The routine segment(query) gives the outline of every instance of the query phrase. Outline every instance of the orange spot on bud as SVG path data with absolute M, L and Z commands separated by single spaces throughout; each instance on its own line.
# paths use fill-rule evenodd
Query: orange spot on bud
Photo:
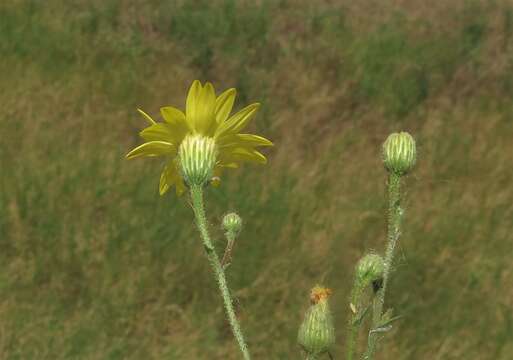
M 332 294 L 332 290 L 331 289 L 316 285 L 311 291 L 310 298 L 312 304 L 317 304 L 321 301 L 325 301 Z

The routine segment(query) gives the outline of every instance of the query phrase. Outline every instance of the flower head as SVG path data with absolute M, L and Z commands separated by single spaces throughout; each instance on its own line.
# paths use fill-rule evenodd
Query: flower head
M 185 182 L 189 185 L 202 185 L 212 179 L 217 183 L 223 168 L 236 168 L 244 161 L 264 164 L 268 161 L 263 154 L 255 149 L 260 146 L 273 146 L 272 142 L 258 135 L 239 133 L 244 129 L 255 114 L 259 107 L 258 103 L 251 104 L 230 116 L 236 95 L 236 90 L 231 88 L 216 96 L 214 88 L 208 81 L 204 86 L 196 79 L 190 87 L 186 101 L 185 113 L 176 108 L 169 106 L 159 109 L 165 122 L 156 122 L 142 110 L 138 110 L 148 121 L 151 125 L 141 131 L 140 135 L 146 142 L 129 152 L 126 157 L 130 159 L 142 156 L 150 157 L 163 155 L 168 159 L 160 178 L 159 191 L 161 195 L 167 192 L 171 186 L 175 185 L 177 194 L 182 194 L 185 189 Z

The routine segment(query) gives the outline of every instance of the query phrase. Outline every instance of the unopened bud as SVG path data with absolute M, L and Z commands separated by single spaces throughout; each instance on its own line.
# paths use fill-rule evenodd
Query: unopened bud
M 320 286 L 315 286 L 311 291 L 311 306 L 307 311 L 298 333 L 298 342 L 307 353 L 312 356 L 316 356 L 327 352 L 331 346 L 335 343 L 335 335 L 332 316 L 328 304 L 328 298 L 331 294 L 331 290 Z
M 222 223 L 223 229 L 227 232 L 231 232 L 235 234 L 239 233 L 241 229 L 242 225 L 242 221 L 239 215 L 233 212 L 226 214 L 223 218 Z
M 416 146 L 415 141 L 409 133 L 405 132 L 398 133 L 391 133 L 383 144 L 382 154 L 385 167 L 388 171 L 392 172 L 399 176 L 406 174 L 413 168 L 416 162 Z
M 356 267 L 356 281 L 360 287 L 365 287 L 371 283 L 381 280 L 383 276 L 384 268 L 384 262 L 383 258 L 379 255 L 375 254 L 368 254 L 361 258 Z

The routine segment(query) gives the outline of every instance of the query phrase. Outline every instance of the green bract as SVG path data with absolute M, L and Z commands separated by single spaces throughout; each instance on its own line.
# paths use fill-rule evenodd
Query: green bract
M 413 168 L 416 162 L 416 146 L 415 141 L 409 133 L 405 132 L 401 132 L 399 133 L 391 133 L 383 144 L 383 158 L 384 164 L 387 170 L 394 173 L 399 176 L 406 174 Z
M 189 186 L 196 185 L 204 185 L 212 176 L 212 172 L 216 162 L 217 152 L 215 141 L 211 138 L 199 135 L 187 135 L 180 145 L 178 153 L 181 167 L 181 173 L 185 181 Z
M 231 232 L 235 234 L 239 233 L 241 229 L 242 225 L 242 221 L 239 215 L 235 213 L 229 213 L 224 216 L 222 221 L 223 229 L 227 232 Z
M 359 286 L 365 287 L 374 281 L 382 280 L 384 269 L 384 262 L 383 258 L 379 255 L 375 254 L 368 254 L 358 261 L 356 268 L 356 280 Z
M 298 334 L 298 342 L 307 353 L 312 356 L 316 356 L 327 352 L 331 346 L 335 343 L 335 335 L 332 317 L 328 303 L 328 298 L 331 293 L 330 289 L 317 286 L 312 289 L 311 296 L 312 305 L 308 309 L 303 322 L 300 327 Z

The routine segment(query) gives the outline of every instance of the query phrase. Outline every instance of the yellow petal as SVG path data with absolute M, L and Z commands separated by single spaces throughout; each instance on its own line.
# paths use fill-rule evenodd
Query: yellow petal
M 214 88 L 211 83 L 207 82 L 203 89 L 201 96 L 200 105 L 200 109 L 199 114 L 196 120 L 196 125 L 195 129 L 198 133 L 206 135 L 211 136 L 213 131 L 216 127 L 215 111 L 216 105 L 216 97 Z
M 175 158 L 172 163 L 174 169 L 173 174 L 173 181 L 175 185 L 175 189 L 177 196 L 181 196 L 186 190 L 186 185 L 185 187 L 184 181 L 179 169 L 179 159 Z
M 220 153 L 220 162 L 225 163 L 244 161 L 254 162 L 262 164 L 266 164 L 267 160 L 265 156 L 261 153 L 253 149 L 249 148 L 237 147 Z
M 168 175 L 168 165 L 166 165 L 162 173 L 161 174 L 159 186 L 159 193 L 161 196 L 165 194 L 169 189 L 172 184 L 171 178 Z
M 184 183 L 183 178 L 177 173 L 175 180 L 176 191 L 176 195 L 179 196 L 180 196 L 186 191 L 186 187 Z
M 221 168 L 238 168 L 239 166 L 240 165 L 235 162 L 219 162 L 218 166 Z
M 142 110 L 141 109 L 137 109 L 137 110 L 145 119 L 149 121 L 151 125 L 155 124 L 156 122 L 146 113 Z
M 162 116 L 166 122 L 170 127 L 171 135 L 174 143 L 179 144 L 183 139 L 187 133 L 191 131 L 187 124 L 185 114 L 178 109 L 170 106 L 160 108 Z
M 215 104 L 216 98 L 214 89 L 211 83 L 206 83 L 204 87 L 202 87 L 199 81 L 195 80 L 190 88 L 186 103 L 186 120 L 191 130 L 204 135 L 210 135 L 209 131 L 213 126 L 215 122 Z
M 165 194 L 174 183 L 175 183 L 176 179 L 177 170 L 174 161 L 170 161 L 165 167 L 161 175 L 159 187 L 159 191 L 160 195 L 161 195 Z
M 231 134 L 219 138 L 217 142 L 220 148 L 233 147 L 239 147 L 237 146 L 245 147 L 268 146 L 273 146 L 273 143 L 267 139 L 257 135 L 249 134 Z
M 170 106 L 165 106 L 160 108 L 160 113 L 161 113 L 164 120 L 166 122 L 170 125 L 175 126 L 186 126 L 185 121 L 185 114 L 180 110 L 174 107 Z
M 234 88 L 230 88 L 221 94 L 216 100 L 216 107 L 215 111 L 216 115 L 216 121 L 218 125 L 224 122 L 228 117 L 233 107 L 236 95 L 236 91 Z
M 194 130 L 193 124 L 189 121 L 192 121 L 195 117 L 197 108 L 196 104 L 199 97 L 200 92 L 202 89 L 201 83 L 197 80 L 194 80 L 189 90 L 186 100 L 186 120 L 190 128 Z
M 175 158 L 165 166 L 164 170 L 161 175 L 159 187 L 159 191 L 160 195 L 165 194 L 174 184 L 176 188 L 176 193 L 179 197 L 181 195 L 186 191 L 186 187 L 181 176 L 177 167 L 178 162 Z
M 154 141 L 162 141 L 174 143 L 177 143 L 176 137 L 173 133 L 170 125 L 165 123 L 157 123 L 144 129 L 140 132 L 140 136 L 147 142 Z
M 216 131 L 215 136 L 217 139 L 225 135 L 238 133 L 241 130 L 247 125 L 260 106 L 257 102 L 246 107 L 235 114 L 226 121 L 224 123 L 220 124 Z
M 143 144 L 135 148 L 126 155 L 126 158 L 130 159 L 142 156 L 157 156 L 162 155 L 171 154 L 176 151 L 175 147 L 171 143 L 162 141 L 152 141 Z

